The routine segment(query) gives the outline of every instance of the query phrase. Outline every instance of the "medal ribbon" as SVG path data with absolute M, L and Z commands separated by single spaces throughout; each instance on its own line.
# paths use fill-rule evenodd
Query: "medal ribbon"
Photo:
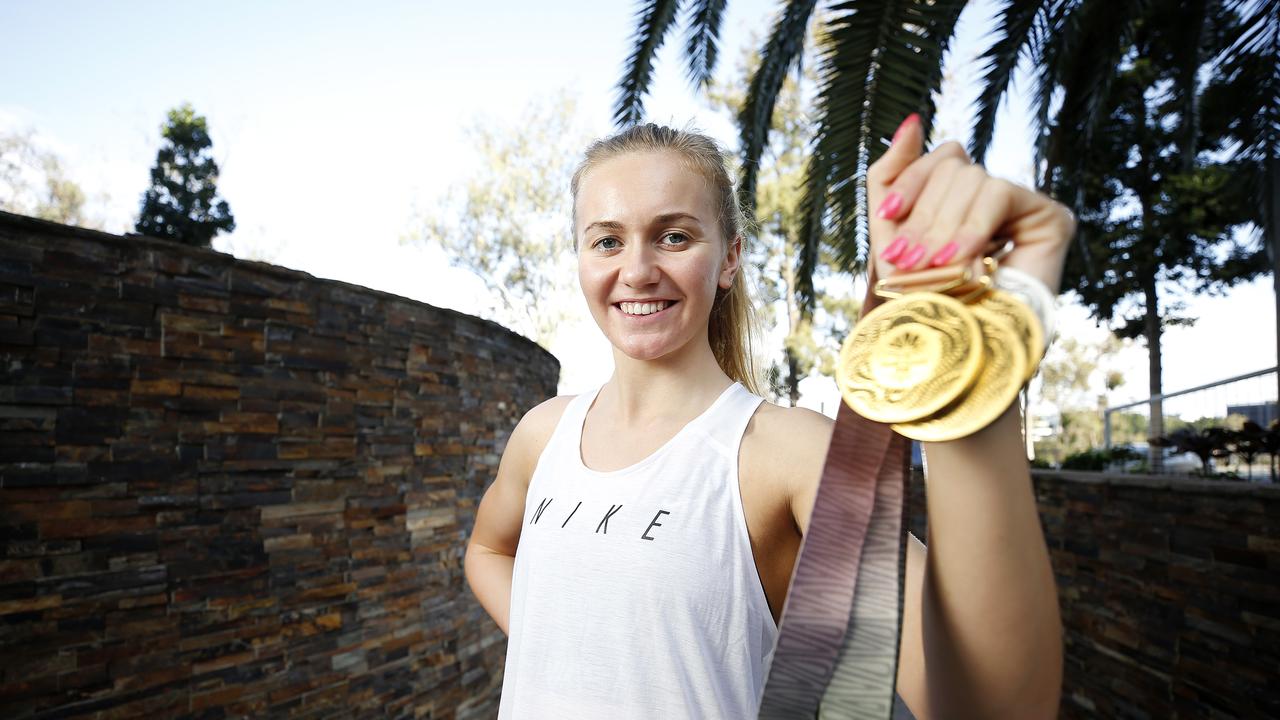
M 809 523 L 796 561 L 758 716 L 762 719 L 803 718 L 889 718 L 892 712 L 897 666 L 902 604 L 904 480 L 908 467 L 908 441 L 886 425 L 861 417 L 841 401 Z M 863 315 L 876 305 L 874 270 L 870 273 Z

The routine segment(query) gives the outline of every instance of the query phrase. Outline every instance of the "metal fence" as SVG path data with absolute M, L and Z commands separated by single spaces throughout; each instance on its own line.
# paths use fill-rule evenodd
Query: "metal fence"
M 1154 434 L 1168 434 L 1183 426 L 1239 428 L 1245 420 L 1250 420 L 1265 428 L 1280 417 L 1277 405 L 1277 367 L 1272 367 L 1195 387 L 1103 409 L 1103 438 L 1106 449 L 1126 444 L 1148 457 L 1147 468 L 1152 472 L 1191 472 L 1203 469 L 1201 459 L 1186 453 L 1179 455 L 1168 449 L 1149 448 L 1148 440 L 1153 434 L 1149 414 L 1154 406 L 1162 409 L 1163 425 Z M 1268 476 L 1270 459 L 1265 455 L 1255 459 L 1253 466 L 1245 466 L 1237 458 L 1222 458 L 1215 461 L 1214 469 L 1220 471 L 1228 468 L 1245 478 L 1264 479 Z

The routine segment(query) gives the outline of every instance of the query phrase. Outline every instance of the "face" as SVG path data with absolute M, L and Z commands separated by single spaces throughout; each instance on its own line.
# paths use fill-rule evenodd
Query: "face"
M 575 221 L 580 283 L 593 317 L 615 348 L 636 359 L 654 359 L 707 343 L 708 322 L 717 287 L 728 289 L 738 266 L 740 242 L 728 247 L 718 225 L 716 205 L 704 177 L 688 167 L 672 152 L 643 152 L 613 157 L 584 173 L 579 188 Z

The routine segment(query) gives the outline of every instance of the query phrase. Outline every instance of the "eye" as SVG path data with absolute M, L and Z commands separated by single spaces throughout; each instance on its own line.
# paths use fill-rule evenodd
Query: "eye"
M 671 232 L 665 235 L 663 239 L 677 238 L 680 242 L 674 244 L 678 245 L 683 245 L 688 243 L 689 237 L 685 234 L 681 232 Z
M 608 250 L 616 249 L 616 245 L 605 246 L 604 243 L 618 243 L 617 239 L 612 237 L 605 237 L 598 240 L 591 245 L 594 249 Z

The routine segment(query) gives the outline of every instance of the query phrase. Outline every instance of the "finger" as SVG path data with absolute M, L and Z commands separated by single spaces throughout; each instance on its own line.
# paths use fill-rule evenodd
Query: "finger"
M 926 178 L 924 186 L 919 192 L 919 197 L 898 228 L 896 242 L 899 238 L 907 243 L 899 253 L 889 253 L 884 259 L 893 263 L 897 271 L 905 271 L 919 267 L 923 259 L 936 253 L 950 238 L 949 232 L 940 237 L 935 228 L 949 217 L 955 225 L 962 221 L 974 196 L 976 188 L 963 186 L 957 179 L 963 175 L 967 176 L 970 165 L 954 157 L 944 157 L 937 161 Z
M 922 243 L 930 250 L 922 258 L 920 266 L 931 267 L 967 262 L 982 249 L 989 237 L 958 233 L 967 220 L 973 206 L 985 190 L 990 178 L 981 166 L 967 165 L 957 170 L 936 213 L 932 225 L 924 232 Z
M 967 217 L 956 231 L 956 243 L 963 247 L 981 247 L 994 236 L 1013 238 L 1015 245 L 1001 261 L 1002 266 L 1016 267 L 1038 278 L 1055 294 L 1059 286 L 1067 235 L 1061 222 L 1060 206 L 1045 196 L 1000 178 L 988 178 L 981 193 L 975 199 Z
M 868 200 L 871 208 L 883 208 L 886 203 L 898 204 L 892 213 L 873 213 L 869 220 L 872 252 L 879 258 L 883 253 L 885 262 L 907 257 L 908 244 L 919 242 L 919 233 L 913 236 L 901 234 L 897 221 L 905 217 L 920 203 L 918 197 L 924 186 L 940 164 L 948 162 L 968 164 L 970 160 L 959 143 L 949 142 L 915 160 L 897 176 L 891 186 L 885 186 L 868 179 Z M 879 269 L 883 277 L 894 269 L 886 263 Z M 886 194 L 886 187 L 892 187 L 896 198 L 891 200 Z M 885 219 L 885 214 L 891 214 L 895 220 Z M 926 222 L 921 228 L 928 227 Z
M 897 220 L 906 216 L 916 203 L 925 184 L 939 163 L 958 160 L 965 164 L 970 164 L 970 159 L 962 146 L 954 141 L 945 143 L 911 164 L 896 176 L 892 182 L 882 187 L 876 187 L 871 184 L 869 175 L 868 190 L 868 198 L 874 211 L 874 218 L 882 220 Z
M 869 187 L 887 185 L 914 161 L 920 157 L 923 151 L 923 130 L 919 115 L 913 112 L 901 123 L 892 140 L 890 146 L 880 158 L 868 167 L 867 182 Z

